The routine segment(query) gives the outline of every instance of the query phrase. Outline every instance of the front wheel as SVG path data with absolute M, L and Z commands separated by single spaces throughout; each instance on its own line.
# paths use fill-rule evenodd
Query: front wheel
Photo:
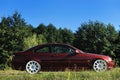
M 27 61 L 26 67 L 26 71 L 31 74 L 34 74 L 39 72 L 41 68 L 40 64 L 36 61 L 32 60 L 28 62 Z
M 99 59 L 95 61 L 94 61 L 93 65 L 93 69 L 97 72 L 106 71 L 108 66 L 106 61 L 104 60 Z

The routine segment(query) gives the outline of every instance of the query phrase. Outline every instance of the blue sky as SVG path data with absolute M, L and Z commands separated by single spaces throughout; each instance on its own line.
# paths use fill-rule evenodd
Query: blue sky
M 76 31 L 81 24 L 90 20 L 95 21 L 97 20 L 106 24 L 110 23 L 115 26 L 116 30 L 120 30 L 120 26 L 119 28 L 120 22 L 120 0 L 0 0 L 0 17 L 1 19 L 4 15 L 5 17 L 13 15 L 14 12 L 17 11 L 22 15 L 22 19 L 23 17 L 27 23 L 27 24 L 31 24 L 35 27 L 36 27 L 41 23 L 47 25 L 51 23 L 58 28 L 60 27 L 65 28 L 67 28 L 73 31 Z

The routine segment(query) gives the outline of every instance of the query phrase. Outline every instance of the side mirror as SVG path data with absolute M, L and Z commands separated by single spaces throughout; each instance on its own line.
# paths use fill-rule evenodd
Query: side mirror
M 76 49 L 75 53 L 76 51 L 76 54 L 80 53 L 80 51 Z

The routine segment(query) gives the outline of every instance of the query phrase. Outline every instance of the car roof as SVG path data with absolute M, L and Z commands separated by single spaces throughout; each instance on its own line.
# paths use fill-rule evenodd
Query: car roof
M 43 44 L 40 44 L 32 47 L 24 51 L 29 51 L 41 46 L 54 45 L 59 45 L 68 46 L 75 49 L 78 49 L 68 44 L 62 43 L 47 43 Z
M 44 44 L 38 44 L 41 45 L 68 45 L 70 44 L 60 43 L 48 43 Z

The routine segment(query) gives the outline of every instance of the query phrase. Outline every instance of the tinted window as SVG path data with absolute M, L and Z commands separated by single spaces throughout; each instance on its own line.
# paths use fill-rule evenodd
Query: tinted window
M 76 51 L 68 46 L 58 45 L 53 45 L 52 48 L 53 53 L 63 53 L 74 54 L 75 52 Z
M 40 47 L 33 52 L 40 53 L 49 53 L 50 51 L 49 52 L 49 47 L 47 46 L 42 46 L 44 47 Z

